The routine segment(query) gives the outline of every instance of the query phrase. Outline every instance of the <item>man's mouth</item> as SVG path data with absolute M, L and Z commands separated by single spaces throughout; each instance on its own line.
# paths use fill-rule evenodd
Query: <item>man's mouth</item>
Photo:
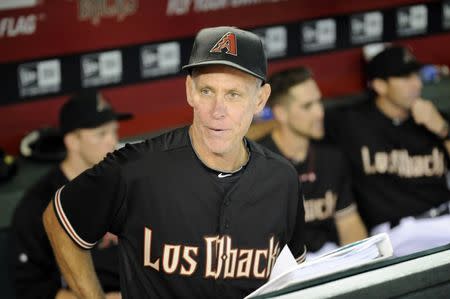
M 209 130 L 216 131 L 216 132 L 227 131 L 227 129 L 219 128 L 212 127 L 208 127 Z
M 213 127 L 208 127 L 208 130 L 213 134 L 222 134 L 230 130 L 226 129 Z

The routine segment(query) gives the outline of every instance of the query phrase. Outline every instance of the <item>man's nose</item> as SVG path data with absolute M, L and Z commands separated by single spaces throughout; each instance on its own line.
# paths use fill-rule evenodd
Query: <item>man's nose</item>
M 215 97 L 214 102 L 212 109 L 212 113 L 213 117 L 219 119 L 219 118 L 223 118 L 226 114 L 226 109 L 225 100 L 224 96 L 221 96 L 219 95 Z

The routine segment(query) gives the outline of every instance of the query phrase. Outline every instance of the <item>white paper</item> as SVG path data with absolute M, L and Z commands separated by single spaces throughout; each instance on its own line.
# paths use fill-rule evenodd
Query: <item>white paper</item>
M 271 272 L 269 279 L 269 281 L 287 271 L 291 270 L 297 266 L 297 263 L 292 253 L 287 245 L 285 245 L 276 260 Z
M 289 255 L 293 258 L 292 254 L 287 247 L 283 248 L 283 257 L 280 256 L 280 261 L 277 260 L 274 266 L 274 270 L 277 262 L 280 264 L 276 271 L 271 272 L 270 280 L 245 298 L 249 298 L 284 288 L 290 285 L 348 269 L 366 264 L 392 256 L 392 248 L 391 243 L 387 234 L 383 233 L 366 239 L 349 244 L 326 253 L 313 260 L 297 265 L 291 266 Z

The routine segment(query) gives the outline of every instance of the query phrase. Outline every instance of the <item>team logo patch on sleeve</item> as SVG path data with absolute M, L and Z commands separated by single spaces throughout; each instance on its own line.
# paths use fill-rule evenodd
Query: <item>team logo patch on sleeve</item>
M 230 55 L 237 56 L 237 45 L 236 38 L 235 34 L 231 32 L 227 32 L 227 33 L 223 35 L 219 41 L 211 48 L 210 52 L 213 53 L 222 53 L 222 49 L 226 49 L 225 53 Z

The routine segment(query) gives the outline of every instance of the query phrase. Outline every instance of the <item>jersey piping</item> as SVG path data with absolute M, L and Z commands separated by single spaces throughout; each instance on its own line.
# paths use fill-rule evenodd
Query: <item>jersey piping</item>
M 64 228 L 73 241 L 81 247 L 85 249 L 90 249 L 94 247 L 95 246 L 97 242 L 93 243 L 88 242 L 82 239 L 76 232 L 73 228 L 65 214 L 62 208 L 60 200 L 60 194 L 62 190 L 65 187 L 60 187 L 62 188 L 58 189 L 55 195 L 54 202 L 54 207 L 58 217 L 57 217 L 61 224 Z

